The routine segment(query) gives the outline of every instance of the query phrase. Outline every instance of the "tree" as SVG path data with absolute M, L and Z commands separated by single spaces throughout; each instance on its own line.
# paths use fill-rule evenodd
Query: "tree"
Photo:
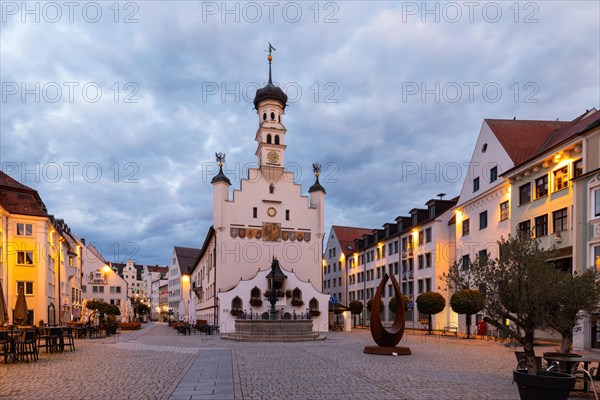
M 452 310 L 458 314 L 466 314 L 467 338 L 470 338 L 471 319 L 471 315 L 477 313 L 483 309 L 485 305 L 485 297 L 479 290 L 464 289 L 454 293 L 451 297 L 450 304 Z
M 370 313 L 372 308 L 373 300 L 374 299 L 370 299 L 367 303 L 367 309 L 369 312 Z M 382 313 L 383 309 L 384 305 L 382 300 L 380 300 L 380 309 Z
M 351 314 L 354 315 L 360 315 L 362 312 L 364 308 L 363 303 L 360 301 L 354 300 L 349 303 L 349 307 L 351 310 Z M 353 322 L 356 326 L 356 320 L 357 319 L 353 318 Z
M 149 313 L 150 311 L 150 307 L 142 302 L 138 299 L 137 299 L 132 304 L 134 312 L 134 317 L 141 316 Z
M 424 292 L 419 295 L 416 299 L 417 307 L 420 312 L 428 315 L 428 334 L 432 334 L 432 315 L 439 313 L 445 309 L 446 303 L 444 297 L 440 294 L 436 292 Z
M 539 241 L 526 234 L 521 234 L 498 241 L 500 257 L 493 259 L 478 260 L 470 264 L 469 272 L 454 268 L 450 269 L 447 281 L 454 282 L 466 281 L 470 284 L 485 288 L 485 304 L 486 322 L 500 330 L 504 331 L 522 345 L 527 361 L 528 374 L 537 374 L 537 368 L 534 349 L 534 331 L 551 326 L 557 328 L 563 335 L 570 336 L 569 332 L 576 324 L 578 311 L 586 308 L 590 305 L 582 298 L 593 296 L 592 304 L 596 306 L 598 286 L 589 284 L 596 279 L 588 277 L 581 279 L 559 269 L 547 261 L 556 255 L 556 249 L 547 250 L 540 248 Z M 504 323 L 505 319 L 511 322 L 507 327 Z M 449 276 L 455 274 L 463 276 Z
M 391 298 L 389 304 L 388 302 L 388 306 L 389 310 L 395 314 L 397 310 L 397 303 L 396 298 L 395 296 Z M 403 303 L 405 312 L 406 311 L 408 311 L 408 299 L 406 296 L 402 295 Z
M 598 283 L 599 273 L 594 269 L 590 269 L 581 274 L 576 274 L 564 273 L 561 279 L 556 282 L 555 295 L 556 303 L 551 312 L 550 317 L 547 322 L 549 326 L 561 334 L 561 352 L 569 353 L 572 349 L 573 339 L 573 333 L 580 330 L 581 326 L 578 323 L 581 317 L 580 311 L 592 312 L 600 301 L 600 290 L 598 290 Z

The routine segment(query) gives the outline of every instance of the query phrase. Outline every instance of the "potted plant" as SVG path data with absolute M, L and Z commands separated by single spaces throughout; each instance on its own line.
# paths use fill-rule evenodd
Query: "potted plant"
M 249 302 L 253 307 L 258 307 L 262 306 L 262 300 L 259 298 L 251 298 Z
M 582 304 L 577 302 L 576 296 L 566 296 L 558 300 L 560 287 L 570 275 L 547 261 L 556 254 L 555 250 L 545 250 L 539 247 L 539 242 L 527 232 L 506 239 L 502 238 L 498 243 L 500 256 L 494 259 L 478 259 L 471 263 L 466 271 L 455 264 L 450 269 L 446 279 L 449 283 L 481 287 L 485 297 L 486 322 L 505 332 L 522 345 L 527 364 L 525 368 L 513 370 L 513 377 L 518 386 L 521 399 L 543 398 L 548 399 L 566 399 L 575 384 L 575 376 L 557 372 L 539 370 L 534 349 L 534 339 L 535 331 L 544 328 L 559 316 L 576 321 L 572 314 L 570 318 L 565 311 L 572 307 L 578 310 L 582 308 Z M 571 304 L 566 308 L 565 303 Z
M 446 303 L 444 297 L 440 294 L 436 292 L 424 292 L 419 295 L 416 300 L 418 311 L 428 316 L 428 334 L 432 334 L 432 315 L 437 314 L 444 310 Z
M 288 289 L 288 290 L 285 291 L 285 297 L 287 298 L 291 298 L 292 296 L 292 291 Z
M 321 312 L 317 309 L 311 309 L 310 311 L 310 315 L 314 317 L 320 316 Z
M 295 307 L 300 307 L 304 305 L 304 303 L 301 299 L 295 298 L 291 300 L 291 305 Z

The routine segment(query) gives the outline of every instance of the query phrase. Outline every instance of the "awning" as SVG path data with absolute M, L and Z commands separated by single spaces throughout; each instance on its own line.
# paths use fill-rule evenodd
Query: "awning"
M 333 311 L 336 314 L 340 314 L 346 311 L 350 311 L 352 310 L 348 307 L 340 303 L 330 303 L 329 307 L 329 311 Z
M 572 246 L 567 246 L 563 248 L 559 248 L 557 254 L 553 257 L 546 260 L 547 262 L 550 261 L 555 261 L 567 258 L 571 258 L 573 254 L 573 250 Z

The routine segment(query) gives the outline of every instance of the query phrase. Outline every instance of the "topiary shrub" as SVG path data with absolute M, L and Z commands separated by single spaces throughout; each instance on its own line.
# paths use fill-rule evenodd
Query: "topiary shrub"
M 432 335 L 432 315 L 439 313 L 445 309 L 446 303 L 444 297 L 440 294 L 436 292 L 424 292 L 419 295 L 416 300 L 418 311 L 424 314 L 428 314 L 428 333 Z
M 455 292 L 451 297 L 450 304 L 453 311 L 459 314 L 466 314 L 467 334 L 467 338 L 470 338 L 471 315 L 477 313 L 483 309 L 485 305 L 485 297 L 479 290 L 466 289 Z

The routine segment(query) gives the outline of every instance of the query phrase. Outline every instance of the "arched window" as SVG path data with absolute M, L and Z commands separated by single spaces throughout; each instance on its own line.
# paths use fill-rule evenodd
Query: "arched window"
M 272 142 L 272 138 L 271 134 L 267 134 L 267 144 L 271 144 Z
M 251 298 L 254 299 L 260 299 L 261 295 L 261 290 L 257 287 L 255 286 L 251 291 Z
M 278 113 L 278 121 L 280 124 L 281 120 L 281 117 Z
M 271 118 L 271 120 L 275 120 L 275 116 L 274 112 L 271 112 L 270 116 Z
M 267 118 L 267 114 L 265 113 L 267 112 L 263 113 L 263 120 L 266 120 Z
M 315 310 L 319 310 L 319 303 L 317 299 L 313 297 L 309 302 L 309 310 L 311 311 Z
M 293 290 L 292 295 L 292 299 L 295 300 L 301 300 L 302 298 L 302 291 L 298 288 L 297 287 Z
M 275 144 L 280 144 L 280 142 L 279 135 L 275 135 Z
M 275 188 L 274 184 L 271 183 L 269 187 L 269 190 L 270 194 L 274 194 L 275 190 Z
M 235 315 L 237 315 L 238 312 L 241 313 L 243 309 L 243 304 L 242 299 L 238 296 L 236 296 L 233 300 L 232 298 L 231 307 L 231 313 Z

